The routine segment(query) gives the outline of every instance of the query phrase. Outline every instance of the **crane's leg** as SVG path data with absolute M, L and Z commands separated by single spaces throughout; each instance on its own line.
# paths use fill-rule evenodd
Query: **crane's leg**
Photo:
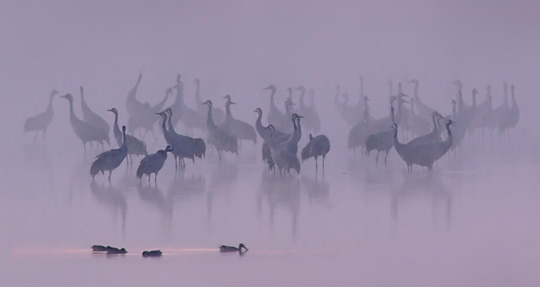
M 47 129 L 46 127 L 43 131 L 42 138 L 43 141 L 45 141 L 45 136 Z
M 85 156 L 86 154 L 87 151 L 86 150 L 86 142 L 83 141 L 84 153 Z
M 157 180 L 158 172 L 156 172 L 155 175 L 155 185 L 157 185 Z
M 376 166 L 378 163 L 378 159 L 380 151 L 377 152 L 376 161 Z
M 315 157 L 316 167 L 316 172 L 318 169 L 318 157 Z
M 109 174 L 108 178 L 109 184 L 111 182 L 111 178 L 112 170 L 109 170 Z
M 387 158 L 389 151 L 386 151 L 384 163 L 385 163 L 385 167 L 387 164 Z
M 325 155 L 324 154 L 322 158 L 322 162 L 323 172 L 325 168 Z

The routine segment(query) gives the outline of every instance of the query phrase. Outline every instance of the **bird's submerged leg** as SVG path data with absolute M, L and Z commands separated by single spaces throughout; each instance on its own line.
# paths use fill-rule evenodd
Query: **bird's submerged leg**
M 384 161 L 386 167 L 387 164 L 387 159 L 389 151 L 386 151 L 385 157 Z
M 110 184 L 111 180 L 112 170 L 109 170 L 109 173 L 108 180 Z
M 376 164 L 378 164 L 378 159 L 380 151 L 377 152 L 376 160 Z

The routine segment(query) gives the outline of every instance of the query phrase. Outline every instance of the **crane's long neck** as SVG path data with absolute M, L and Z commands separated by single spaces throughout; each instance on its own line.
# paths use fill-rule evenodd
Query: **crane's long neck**
M 214 122 L 213 120 L 212 113 L 212 107 L 210 104 L 209 107 L 207 115 L 207 127 L 210 129 L 216 129 L 217 127 Z
M 127 147 L 126 136 L 125 129 L 123 129 L 122 134 L 122 141 L 123 139 L 121 149 L 125 151 L 127 151 Z
M 167 135 L 168 132 L 166 128 L 167 117 L 165 115 L 161 114 L 160 115 L 162 119 L 162 123 L 161 126 L 163 134 L 166 135 Z
M 161 111 L 163 108 L 169 96 L 169 92 L 166 92 L 166 94 L 162 101 L 161 101 L 157 104 L 154 106 L 152 110 L 156 112 Z
M 514 86 L 512 86 L 511 89 L 511 94 L 512 108 L 517 108 L 517 103 L 515 99 L 514 88 Z
M 74 112 L 73 101 L 70 97 L 68 100 L 69 101 L 70 109 L 70 121 L 73 122 L 81 121 L 75 114 Z
M 167 125 L 168 131 L 166 132 L 176 134 L 176 132 L 174 126 L 173 124 L 172 126 L 172 113 L 170 113 L 166 115 L 167 121 Z
M 404 147 L 404 144 L 400 143 L 398 137 L 398 127 L 394 128 L 393 142 L 395 147 L 399 154 L 401 152 L 403 147 Z
M 196 86 L 195 95 L 196 103 L 198 106 L 202 105 L 202 101 L 200 97 L 200 82 L 198 81 L 196 82 Z
M 113 112 L 114 114 L 114 131 L 115 137 L 118 136 L 120 136 L 122 132 L 121 131 L 118 124 L 118 114 L 117 112 Z
M 439 130 L 437 120 L 438 115 L 436 114 L 435 113 L 432 117 L 433 123 L 432 133 L 436 134 L 437 132 L 438 134 Z
M 300 107 L 307 107 L 305 106 L 304 97 L 305 93 L 305 89 L 301 89 L 301 92 L 299 102 Z
M 52 113 L 53 111 L 53 99 L 54 95 L 51 95 L 48 103 L 47 110 L 48 113 Z
M 276 91 L 277 90 L 273 89 L 271 90 L 270 105 L 273 109 L 277 109 L 276 105 L 275 104 L 274 98 Z
M 141 79 L 140 75 L 137 81 L 137 82 L 129 93 L 128 95 L 128 99 L 135 100 L 136 100 L 136 94 L 137 90 L 142 78 Z
M 414 92 L 413 96 L 416 100 L 417 99 L 419 98 L 418 93 L 418 86 L 419 86 L 418 82 L 415 82 L 414 85 L 414 90 L 413 94 Z
M 231 106 L 231 103 L 229 102 L 227 102 L 225 106 L 226 106 L 226 121 L 231 121 L 233 119 L 230 106 Z
M 266 130 L 267 128 L 262 125 L 262 113 L 258 113 L 258 116 L 255 125 L 257 131 L 262 138 L 265 139 L 267 133 Z

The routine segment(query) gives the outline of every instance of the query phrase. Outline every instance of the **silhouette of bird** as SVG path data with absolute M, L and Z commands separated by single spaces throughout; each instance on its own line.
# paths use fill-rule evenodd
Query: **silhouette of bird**
M 122 127 L 123 137 L 123 142 L 121 147 L 117 149 L 112 149 L 108 151 L 102 153 L 97 156 L 95 160 L 92 164 L 90 169 L 90 173 L 94 181 L 95 175 L 100 171 L 103 175 L 105 171 L 109 171 L 108 179 L 110 183 L 112 171 L 118 167 L 122 162 L 127 155 L 128 147 L 126 139 L 126 127 L 124 126 Z
M 156 153 L 145 156 L 141 161 L 139 166 L 136 172 L 137 178 L 141 179 L 143 175 L 148 175 L 148 182 L 150 182 L 151 174 L 154 173 L 155 175 L 155 183 L 157 183 L 157 176 L 159 172 L 162 168 L 167 158 L 167 152 L 173 151 L 173 147 L 169 145 L 163 150 L 158 150 Z
M 239 141 L 244 140 L 251 140 L 255 145 L 257 141 L 257 135 L 254 128 L 249 124 L 245 122 L 235 119 L 232 115 L 230 106 L 237 103 L 232 102 L 230 95 L 226 95 L 224 98 L 227 100 L 225 105 L 226 107 L 226 113 L 225 120 L 221 127 L 229 132 L 239 140 Z
M 195 96 L 195 102 L 196 108 L 199 113 L 204 116 L 206 116 L 207 110 L 203 107 L 203 103 L 202 99 L 200 95 L 200 81 L 198 78 L 193 81 L 196 85 Z M 214 107 L 213 110 L 212 114 L 214 121 L 218 126 L 222 124 L 225 120 L 225 115 L 224 111 L 218 108 Z
M 512 105 L 507 109 L 505 111 L 500 118 L 498 128 L 500 132 L 504 132 L 509 129 L 516 126 L 518 124 L 520 116 L 520 110 L 518 106 L 515 98 L 514 89 L 514 85 L 511 85 L 511 101 Z
M 25 122 L 24 127 L 24 132 L 35 132 L 34 139 L 35 140 L 39 132 L 42 131 L 42 136 L 45 140 L 45 134 L 49 125 L 52 121 L 54 115 L 53 104 L 52 105 L 53 97 L 59 92 L 55 90 L 50 92 L 49 102 L 47 108 L 44 112 L 28 118 Z
M 126 140 L 128 147 L 128 151 L 129 159 L 132 163 L 132 155 L 144 155 L 144 156 L 148 155 L 146 147 L 146 144 L 142 141 L 131 135 L 126 135 Z M 121 146 L 123 142 L 123 136 L 118 124 L 118 111 L 115 107 L 111 109 L 107 110 L 113 113 L 115 117 L 114 122 L 113 133 L 118 146 Z
M 208 143 L 214 146 L 218 152 L 218 156 L 221 162 L 221 155 L 222 151 L 226 151 L 233 153 L 238 154 L 238 142 L 237 138 L 225 130 L 217 126 L 214 122 L 212 116 L 212 102 L 208 99 L 204 104 L 208 105 L 209 108 L 207 116 L 207 126 L 209 134 L 208 139 Z
M 274 169 L 275 164 L 272 158 L 270 149 L 269 144 L 269 140 L 271 132 L 270 128 L 262 125 L 262 117 L 263 111 L 258 107 L 254 112 L 258 114 L 258 116 L 255 124 L 256 130 L 259 135 L 263 140 L 262 149 L 262 157 L 263 161 L 267 164 L 269 170 Z M 276 130 L 274 136 L 276 142 L 281 143 L 286 141 L 289 139 L 290 135 L 277 131 Z
M 103 133 L 103 132 L 93 125 L 81 120 L 75 115 L 73 105 L 73 96 L 69 93 L 61 97 L 68 100 L 70 107 L 70 123 L 75 133 L 83 143 L 85 153 L 86 155 L 86 143 L 90 142 L 90 143 L 95 141 L 100 143 L 103 147 L 103 141 L 108 141 L 109 139 Z
M 324 170 L 325 163 L 324 165 L 326 155 L 330 150 L 330 141 L 326 135 L 319 135 L 313 138 L 312 134 L 309 134 L 309 141 L 302 150 L 301 155 L 302 162 L 312 157 L 315 158 L 316 164 L 316 168 L 318 168 L 318 162 L 317 160 L 319 156 L 322 156 L 322 164 Z
M 275 129 L 273 125 L 269 125 L 270 131 L 269 147 L 270 147 L 272 158 L 279 170 L 282 176 L 285 170 L 290 176 L 290 169 L 295 170 L 299 175 L 300 171 L 300 163 L 296 155 L 297 154 L 292 153 L 288 147 L 288 141 L 281 144 L 276 142 L 274 138 Z
M 284 116 L 285 116 L 284 113 L 279 110 L 275 104 L 274 95 L 275 97 L 276 90 L 276 86 L 272 84 L 265 88 L 264 90 L 269 90 L 271 91 L 269 112 L 267 118 L 268 123 L 274 125 L 279 125 L 281 122 Z
M 161 257 L 162 255 L 162 251 L 160 250 L 153 250 L 149 251 L 143 251 L 142 254 L 143 257 Z
M 220 252 L 224 253 L 239 252 L 241 253 L 245 251 L 242 250 L 248 251 L 247 247 L 242 243 L 240 243 L 238 247 L 232 246 L 221 245 L 220 248 Z
M 195 110 L 187 106 L 184 101 L 184 92 L 183 83 L 181 80 L 181 76 L 177 74 L 177 86 L 176 84 L 177 94 L 175 100 L 169 108 L 173 111 L 172 123 L 175 127 L 180 119 L 183 121 L 187 134 L 192 134 L 195 128 L 205 131 L 206 127 L 204 119 L 204 116 L 199 113 Z
M 418 112 L 418 116 L 419 115 L 425 119 L 430 119 L 431 115 L 436 111 L 435 109 L 425 104 L 421 99 L 418 94 L 418 90 L 419 82 L 417 79 L 414 79 L 409 81 L 410 84 L 411 82 L 414 86 L 413 98 L 414 100 L 414 106 Z
M 83 116 L 82 120 L 97 127 L 103 134 L 106 139 L 107 144 L 110 145 L 109 138 L 110 128 L 107 122 L 100 116 L 91 110 L 87 104 L 85 100 L 82 86 L 80 86 L 81 102 L 81 108 Z
M 300 86 L 295 88 L 301 92 L 299 100 L 298 113 L 304 116 L 304 124 L 307 130 L 315 131 L 313 132 L 317 133 L 320 129 L 320 118 L 315 108 L 313 103 L 309 106 L 306 105 L 304 100 L 305 90 L 306 90 L 304 86 Z M 311 95 L 311 99 L 313 102 L 313 90 L 310 90 Z

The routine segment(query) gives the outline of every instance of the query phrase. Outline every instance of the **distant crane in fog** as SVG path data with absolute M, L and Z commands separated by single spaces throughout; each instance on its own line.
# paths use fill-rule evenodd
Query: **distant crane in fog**
M 110 183 L 112 171 L 118 167 L 126 157 L 128 149 L 126 138 L 126 128 L 124 125 L 122 128 L 123 138 L 123 142 L 121 147 L 117 149 L 112 149 L 108 151 L 102 153 L 97 156 L 95 161 L 91 164 L 90 173 L 94 182 L 96 174 L 100 172 L 104 174 L 105 171 L 109 171 L 108 179 Z
M 274 95 L 275 97 L 276 90 L 276 86 L 272 84 L 267 87 L 263 90 L 269 90 L 271 91 L 269 112 L 267 118 L 268 123 L 274 125 L 279 125 L 284 116 L 284 113 L 279 110 L 275 104 Z
M 221 127 L 226 130 L 234 136 L 240 141 L 245 140 L 251 140 L 255 145 L 257 142 L 257 135 L 254 127 L 247 123 L 246 122 L 235 119 L 232 115 L 230 106 L 237 103 L 232 101 L 230 95 L 223 96 L 226 100 L 226 113 L 225 120 Z
M 195 157 L 201 159 L 205 157 L 206 148 L 206 144 L 202 138 L 194 138 L 189 136 L 178 134 L 175 129 L 171 122 L 172 114 L 172 110 L 169 108 L 164 111 L 165 113 L 168 125 L 167 138 L 172 138 L 171 141 L 173 144 L 173 148 L 176 146 L 177 153 L 173 151 L 173 154 L 177 154 L 181 161 L 182 166 L 181 167 L 185 168 L 184 158 L 189 158 L 195 163 Z
M 181 80 L 181 75 L 177 75 L 177 86 L 176 84 L 177 94 L 175 100 L 169 108 L 173 111 L 172 123 L 175 127 L 180 119 L 182 120 L 188 134 L 193 134 L 193 130 L 196 128 L 205 131 L 206 127 L 205 123 L 204 116 L 195 110 L 187 106 L 184 101 L 184 90 L 183 83 Z
M 125 161 L 133 163 L 132 156 L 134 155 L 138 156 L 139 155 L 144 155 L 144 156 L 148 155 L 146 145 L 143 141 L 138 139 L 134 136 L 125 134 L 126 139 L 128 148 L 128 153 L 129 157 Z M 113 131 L 115 139 L 119 147 L 123 144 L 123 135 L 119 127 L 118 122 L 118 111 L 115 107 L 111 109 L 107 110 L 113 113 L 115 118 L 114 123 Z
M 109 145 L 109 136 L 110 128 L 107 122 L 100 116 L 91 110 L 87 104 L 85 100 L 83 90 L 83 86 L 80 86 L 81 104 L 81 108 L 83 116 L 82 119 L 84 121 L 95 126 L 97 128 L 102 132 L 104 137 L 106 137 L 106 141 Z
M 322 166 L 324 171 L 325 162 L 325 158 L 327 154 L 330 150 L 330 141 L 326 135 L 319 135 L 315 137 L 311 134 L 309 134 L 309 141 L 302 150 L 301 155 L 302 162 L 312 157 L 315 158 L 316 164 L 316 170 L 318 167 L 318 157 L 322 155 Z
M 502 113 L 498 126 L 499 132 L 503 133 L 509 129 L 514 127 L 518 124 L 520 116 L 520 111 L 515 98 L 514 89 L 514 85 L 511 85 L 511 101 L 512 105 Z
M 49 101 L 47 108 L 44 112 L 28 118 L 25 122 L 24 127 L 24 132 L 35 132 L 34 139 L 35 140 L 39 132 L 42 131 L 42 136 L 45 140 L 45 134 L 48 127 L 52 121 L 54 115 L 53 104 L 52 105 L 53 98 L 59 91 L 54 90 L 50 92 Z
M 262 109 L 258 108 L 254 111 L 258 116 L 255 124 L 256 130 L 259 135 L 263 140 L 262 149 L 262 158 L 264 162 L 268 165 L 268 169 L 270 170 L 274 169 L 275 165 L 271 155 L 271 151 L 269 145 L 269 141 L 271 133 L 271 129 L 262 125 L 262 113 L 263 115 Z M 281 143 L 287 141 L 290 135 L 278 131 L 274 131 L 274 137 L 276 142 Z
M 413 98 L 414 100 L 414 106 L 418 112 L 418 116 L 419 115 L 425 119 L 430 119 L 432 114 L 437 111 L 435 109 L 425 104 L 420 98 L 418 94 L 418 90 L 419 82 L 417 79 L 414 79 L 409 81 L 410 84 L 411 82 L 414 86 Z
M 197 77 L 194 81 L 194 82 L 196 86 L 195 95 L 195 102 L 196 108 L 199 113 L 205 117 L 207 112 L 207 111 L 204 107 L 204 105 L 202 99 L 200 95 L 200 81 Z M 224 111 L 218 108 L 214 107 L 212 112 L 213 114 L 212 115 L 214 120 L 217 125 L 222 125 L 225 120 L 225 115 Z
M 432 114 L 433 127 L 431 132 L 427 134 L 419 136 L 413 139 L 406 144 L 410 145 L 423 145 L 441 141 L 440 131 L 439 126 L 439 121 L 442 117 L 438 112 L 434 111 Z
M 75 133 L 83 143 L 85 153 L 86 155 L 86 143 L 98 142 L 103 146 L 103 141 L 109 142 L 108 135 L 106 138 L 103 131 L 93 125 L 81 120 L 75 115 L 73 105 L 73 96 L 69 93 L 61 97 L 65 98 L 69 101 L 70 109 L 70 123 Z
M 316 133 L 320 130 L 320 118 L 317 112 L 313 103 L 313 90 L 310 90 L 311 94 L 311 98 L 312 104 L 309 106 L 306 105 L 304 100 L 305 90 L 304 86 L 301 85 L 295 89 L 300 90 L 300 95 L 299 102 L 298 113 L 303 115 L 306 129 L 313 131 Z
M 270 134 L 269 145 L 271 151 L 272 157 L 280 172 L 280 175 L 283 175 L 285 171 L 290 174 L 291 169 L 295 170 L 299 175 L 300 171 L 300 162 L 297 156 L 288 149 L 287 143 L 280 144 L 275 141 L 274 137 L 275 129 L 273 125 L 269 125 L 270 130 Z
M 136 175 L 140 180 L 144 174 L 148 176 L 148 182 L 150 182 L 152 172 L 155 174 L 155 182 L 157 185 L 157 176 L 159 172 L 162 168 L 167 158 L 167 152 L 173 151 L 173 147 L 169 145 L 163 150 L 158 150 L 156 153 L 145 156 L 141 161 L 139 166 L 136 172 Z
M 213 120 L 212 115 L 212 109 L 213 103 L 209 100 L 203 103 L 209 106 L 207 117 L 207 126 L 209 134 L 208 139 L 208 143 L 214 146 L 218 152 L 218 156 L 221 162 L 221 155 L 222 151 L 227 151 L 233 153 L 238 154 L 238 142 L 237 138 L 228 132 L 221 128 L 216 125 Z

